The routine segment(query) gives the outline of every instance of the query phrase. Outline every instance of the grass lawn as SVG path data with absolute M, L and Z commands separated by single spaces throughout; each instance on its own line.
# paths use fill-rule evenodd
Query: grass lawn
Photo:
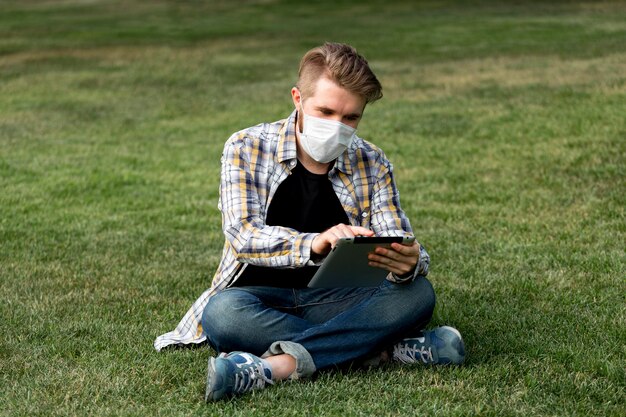
M 3 0 L 0 5 L 0 416 L 132 415 L 351 416 L 360 415 L 626 415 L 626 3 L 615 1 L 478 1 L 341 1 L 31 1 Z M 384 99 L 368 107 L 358 133 L 382 147 L 394 163 L 401 200 L 419 239 L 432 254 L 431 278 L 439 298 L 433 325 L 449 324 L 462 330 L 469 351 L 466 366 L 455 368 L 388 367 L 384 369 L 321 373 L 314 381 L 289 382 L 233 401 L 207 405 L 203 401 L 208 346 L 155 352 L 153 338 L 172 329 L 198 295 L 210 285 L 223 244 L 217 200 L 221 147 L 232 132 L 260 122 L 282 119 L 293 109 L 288 91 L 296 80 L 298 59 L 306 50 L 327 40 L 352 43 L 368 58 L 386 90 Z

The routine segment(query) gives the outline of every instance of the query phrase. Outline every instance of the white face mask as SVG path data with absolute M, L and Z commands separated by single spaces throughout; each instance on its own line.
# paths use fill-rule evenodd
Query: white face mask
M 307 154 L 320 163 L 327 163 L 334 160 L 344 152 L 350 145 L 356 133 L 356 129 L 337 121 L 310 116 L 304 113 L 301 101 L 301 107 L 303 118 L 303 131 L 301 135 L 301 144 Z

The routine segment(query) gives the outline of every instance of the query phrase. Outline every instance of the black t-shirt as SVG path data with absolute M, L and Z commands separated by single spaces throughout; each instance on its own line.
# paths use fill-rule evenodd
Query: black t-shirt
M 289 176 L 279 186 L 271 202 L 267 213 L 266 224 L 272 226 L 282 226 L 292 228 L 300 232 L 322 232 L 331 227 L 340 223 L 347 224 L 349 220 L 326 174 L 314 174 L 305 169 L 302 164 L 298 163 Z M 234 286 L 265 286 L 295 288 L 302 288 L 306 286 L 316 271 L 318 267 L 313 266 L 291 269 L 264 267 L 248 265 L 240 277 L 235 281 Z

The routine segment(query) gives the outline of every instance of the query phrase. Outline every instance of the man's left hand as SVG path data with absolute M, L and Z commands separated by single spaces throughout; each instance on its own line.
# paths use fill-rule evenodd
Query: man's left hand
M 405 276 L 414 271 L 419 259 L 420 247 L 419 242 L 414 242 L 410 245 L 405 245 L 398 243 L 392 243 L 390 248 L 386 248 L 380 247 L 376 248 L 375 252 L 369 254 L 368 257 L 370 266 L 381 268 L 400 276 Z

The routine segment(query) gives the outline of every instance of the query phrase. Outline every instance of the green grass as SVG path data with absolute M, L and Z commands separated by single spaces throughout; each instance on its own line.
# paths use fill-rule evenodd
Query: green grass
M 316 1 L 13 1 L 0 2 L 0 412 L 6 415 L 611 415 L 626 415 L 626 221 L 626 7 L 623 2 L 472 2 Z M 207 347 L 154 352 L 154 337 L 173 328 L 192 302 L 209 285 L 223 245 L 217 201 L 221 146 L 232 132 L 257 123 L 283 118 L 292 110 L 288 91 L 295 81 L 298 59 L 307 49 L 326 40 L 351 42 L 367 57 L 385 87 L 385 98 L 367 109 L 359 134 L 381 146 L 393 161 L 403 203 L 417 235 L 432 255 L 431 279 L 439 296 L 434 325 L 449 324 L 460 328 L 468 346 L 468 364 L 459 368 L 390 368 L 366 371 L 324 372 L 314 380 L 288 383 L 226 403 L 203 404 Z

